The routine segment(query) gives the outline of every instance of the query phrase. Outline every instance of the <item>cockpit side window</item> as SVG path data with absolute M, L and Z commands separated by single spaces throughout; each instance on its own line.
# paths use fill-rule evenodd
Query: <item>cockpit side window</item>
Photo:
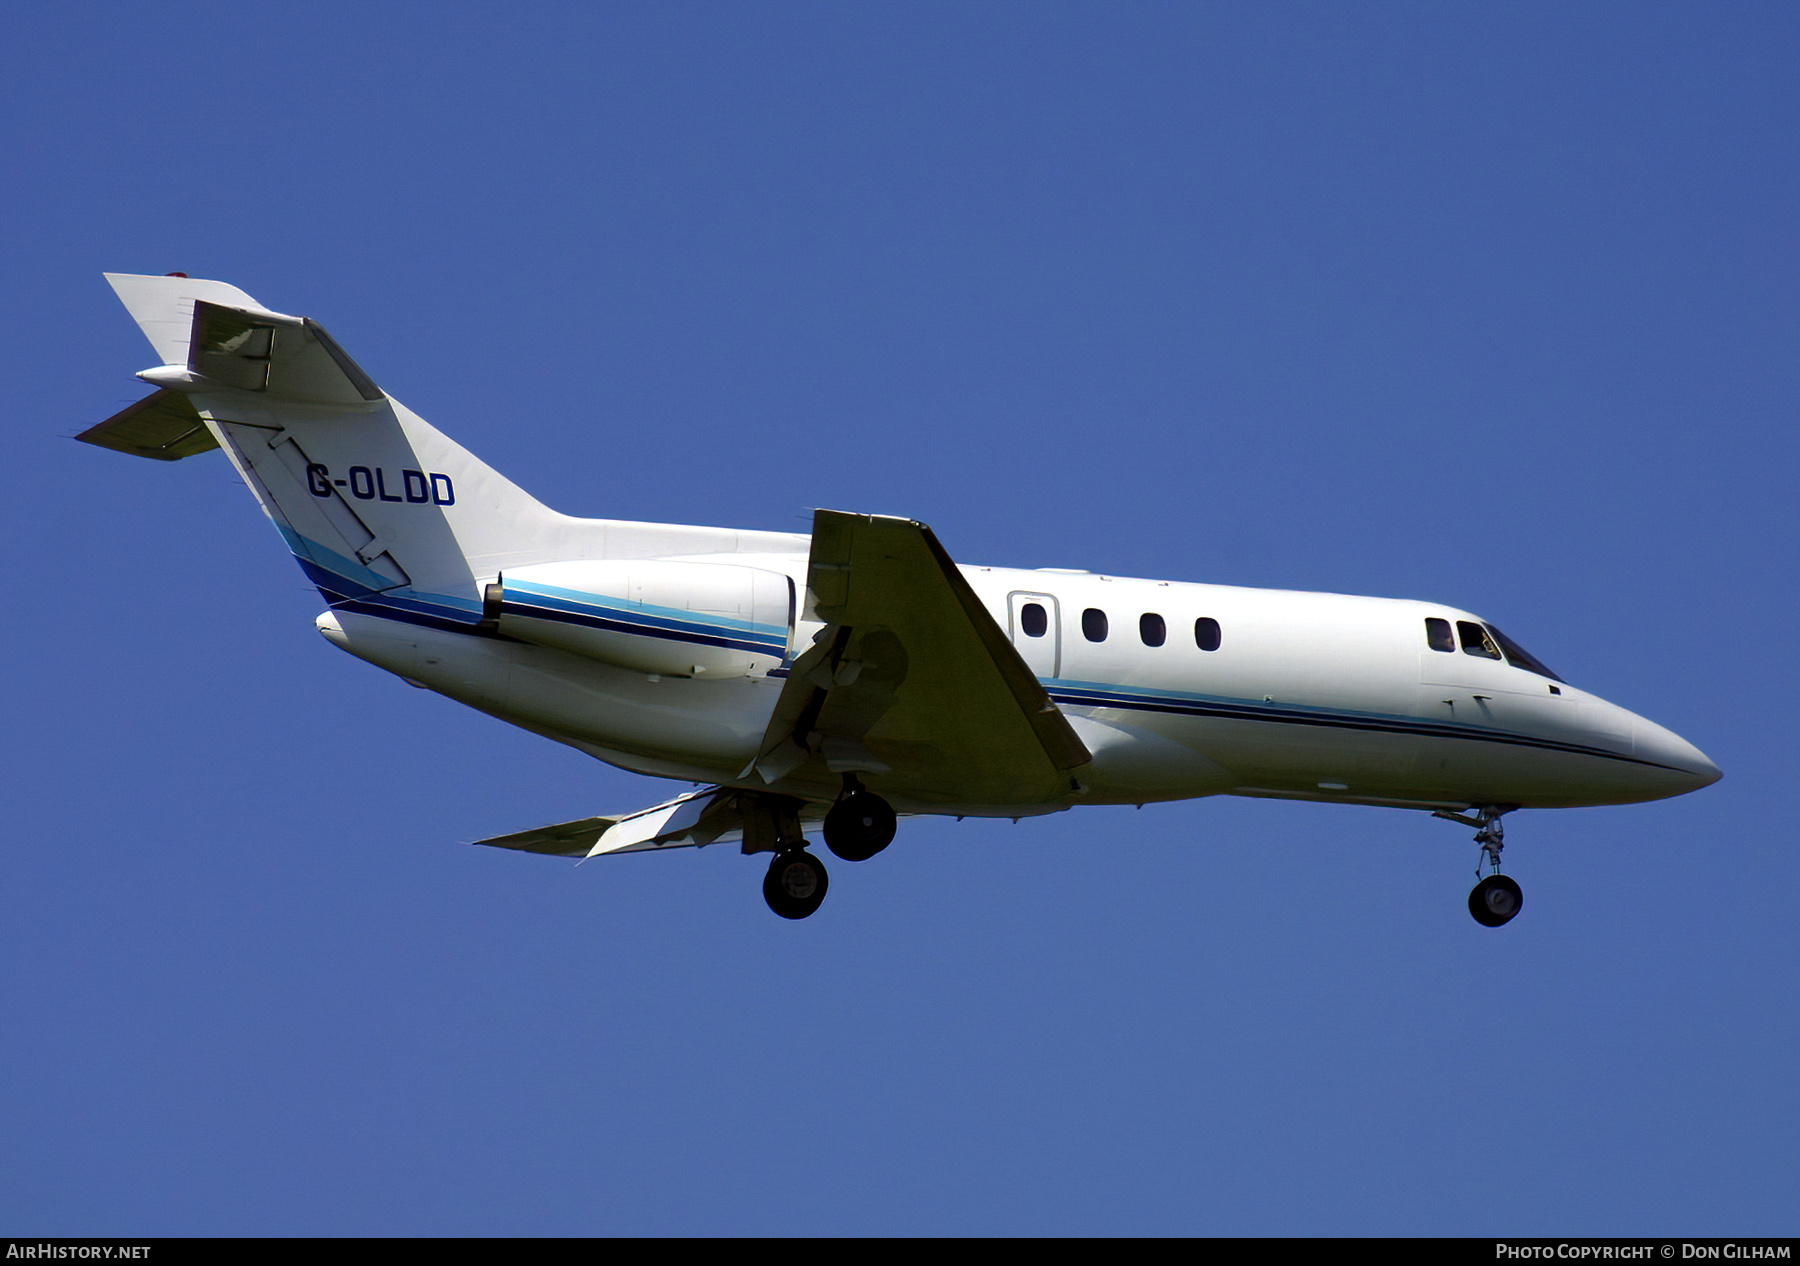
M 1455 652 L 1456 646 L 1450 623 L 1445 619 L 1433 617 L 1424 620 L 1428 645 L 1432 650 L 1442 652 Z
M 1503 651 L 1508 663 L 1557 682 L 1563 682 L 1563 679 L 1496 628 L 1490 624 L 1487 628 Z
M 1464 654 L 1473 655 L 1498 660 L 1502 658 L 1502 654 L 1482 624 L 1469 621 L 1457 621 L 1457 629 Z

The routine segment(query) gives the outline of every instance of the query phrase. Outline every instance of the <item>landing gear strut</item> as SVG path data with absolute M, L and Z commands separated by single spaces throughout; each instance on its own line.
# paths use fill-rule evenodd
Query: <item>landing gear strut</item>
M 743 852 L 748 853 L 771 852 L 775 854 L 762 885 L 765 899 L 773 913 L 795 921 L 811 916 L 825 900 L 829 882 L 825 866 L 807 850 L 800 819 L 801 801 L 792 797 L 746 792 L 739 796 L 738 807 L 743 816 Z M 865 789 L 853 773 L 844 777 L 843 792 L 824 818 L 823 833 L 830 851 L 847 861 L 863 861 L 884 849 L 895 836 L 896 814 L 885 799 Z
M 767 852 L 775 854 L 763 882 L 763 896 L 772 911 L 785 919 L 801 920 L 816 912 L 825 898 L 829 881 L 824 865 L 807 851 L 799 813 L 802 802 L 792 797 L 764 793 L 742 792 L 736 802 L 743 821 L 743 853 L 750 854 Z
M 1501 818 L 1512 806 L 1488 806 L 1475 809 L 1475 816 L 1438 810 L 1435 816 L 1477 828 L 1474 840 L 1481 848 L 1481 858 L 1476 866 L 1478 877 L 1484 861 L 1492 872 L 1479 881 L 1469 895 L 1468 904 L 1470 912 L 1477 922 L 1488 927 L 1499 927 L 1514 918 L 1523 906 L 1522 890 L 1514 880 L 1500 873 L 1500 858 L 1504 843 L 1504 832 Z
M 847 861 L 864 861 L 884 849 L 893 840 L 896 829 L 896 813 L 885 799 L 863 788 L 853 773 L 845 776 L 844 792 L 828 813 L 823 824 L 823 833 L 828 848 L 837 856 Z

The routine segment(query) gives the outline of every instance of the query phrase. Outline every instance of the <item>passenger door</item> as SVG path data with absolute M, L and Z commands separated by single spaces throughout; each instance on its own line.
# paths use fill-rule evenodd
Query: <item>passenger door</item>
M 1041 680 L 1058 677 L 1060 665 L 1060 619 L 1058 603 L 1055 597 L 1041 593 L 1014 592 L 1009 595 L 1009 636 L 1032 673 Z

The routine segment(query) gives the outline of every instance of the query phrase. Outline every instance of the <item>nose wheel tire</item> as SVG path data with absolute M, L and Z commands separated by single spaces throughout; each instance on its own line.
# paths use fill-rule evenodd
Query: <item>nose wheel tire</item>
M 1468 903 L 1470 912 L 1477 922 L 1488 927 L 1499 927 L 1514 918 L 1522 907 L 1522 893 L 1519 885 L 1506 875 L 1495 873 L 1481 880 L 1470 893 Z
M 802 849 L 795 849 L 778 854 L 771 864 L 763 884 L 765 900 L 773 912 L 782 917 L 793 920 L 805 919 L 816 911 L 825 898 L 829 882 L 827 872 L 819 860 Z
M 823 823 L 823 833 L 828 849 L 845 861 L 865 861 L 888 846 L 894 837 L 896 829 L 896 813 L 886 800 L 872 792 L 857 790 L 843 797 L 829 811 Z

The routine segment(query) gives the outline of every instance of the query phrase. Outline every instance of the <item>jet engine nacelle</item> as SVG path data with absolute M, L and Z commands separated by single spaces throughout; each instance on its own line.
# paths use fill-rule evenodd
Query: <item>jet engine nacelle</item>
M 740 677 L 779 665 L 786 656 L 794 609 L 794 584 L 786 574 L 740 565 L 652 560 L 594 560 L 538 564 L 507 571 L 486 591 L 485 616 L 501 634 L 652 675 L 711 678 Z

